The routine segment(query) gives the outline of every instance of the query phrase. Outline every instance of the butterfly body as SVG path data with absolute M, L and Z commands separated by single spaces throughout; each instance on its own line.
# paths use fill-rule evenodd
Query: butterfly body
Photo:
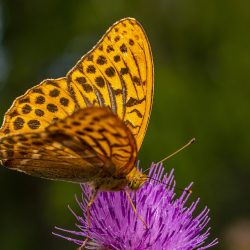
M 131 172 L 125 176 L 114 176 L 110 175 L 107 177 L 96 179 L 93 183 L 89 183 L 94 189 L 102 191 L 119 191 L 128 188 L 131 190 L 138 190 L 142 184 L 148 180 L 147 175 L 146 175 L 142 173 L 135 167 L 131 170 Z

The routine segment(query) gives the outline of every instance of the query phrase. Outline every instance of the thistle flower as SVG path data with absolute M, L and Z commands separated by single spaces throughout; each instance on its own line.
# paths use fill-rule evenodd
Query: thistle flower
M 206 228 L 210 219 L 208 215 L 209 210 L 206 206 L 196 217 L 193 214 L 199 202 L 199 198 L 188 207 L 186 204 L 190 196 L 190 192 L 184 191 L 179 198 L 175 198 L 175 183 L 173 174 L 173 170 L 167 175 L 163 175 L 164 171 L 162 164 L 152 165 L 149 172 L 150 181 L 146 183 L 135 193 L 130 193 L 138 213 L 143 217 L 148 227 L 145 227 L 138 217 L 133 211 L 124 191 L 114 192 L 100 192 L 98 195 L 91 208 L 91 225 L 89 230 L 86 219 L 86 209 L 91 193 L 90 188 L 84 184 L 81 185 L 82 191 L 82 197 L 80 201 L 76 196 L 77 202 L 82 211 L 83 215 L 79 216 L 69 208 L 77 220 L 76 231 L 67 230 L 56 227 L 59 233 L 52 233 L 55 235 L 70 241 L 80 246 L 88 235 L 90 239 L 86 245 L 86 249 L 135 250 L 153 249 L 178 250 L 205 249 L 210 248 L 217 244 L 219 240 L 215 239 L 209 243 L 205 242 L 210 234 L 210 228 Z M 190 190 L 192 183 L 185 189 Z M 64 235 L 71 234 L 70 238 Z

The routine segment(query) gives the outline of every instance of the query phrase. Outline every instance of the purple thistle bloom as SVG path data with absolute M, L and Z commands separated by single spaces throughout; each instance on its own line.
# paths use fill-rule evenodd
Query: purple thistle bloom
M 56 229 L 73 236 L 67 237 L 58 233 L 53 233 L 55 235 L 81 245 L 88 235 L 90 239 L 86 245 L 86 249 L 135 250 L 152 250 L 156 249 L 175 250 L 207 249 L 218 244 L 218 238 L 209 243 L 205 243 L 210 233 L 210 228 L 205 229 L 210 219 L 208 215 L 209 210 L 206 206 L 202 212 L 195 217 L 193 213 L 198 205 L 199 199 L 192 203 L 189 207 L 185 206 L 190 194 L 188 191 L 184 191 L 180 197 L 176 199 L 174 194 L 175 183 L 173 174 L 173 170 L 167 175 L 163 175 L 164 171 L 162 164 L 152 165 L 149 172 L 149 177 L 154 179 L 147 182 L 135 193 L 131 192 L 130 195 L 136 207 L 137 211 L 144 219 L 148 227 L 147 230 L 133 211 L 124 191 L 114 192 L 100 192 L 91 207 L 91 225 L 89 229 L 88 228 L 86 217 L 86 208 L 91 195 L 91 189 L 85 184 L 81 185 L 82 191 L 82 201 L 76 200 L 84 216 L 79 216 L 69 208 L 76 218 L 78 223 L 76 225 L 78 231 L 71 231 L 56 227 Z M 185 189 L 190 190 L 192 183 Z

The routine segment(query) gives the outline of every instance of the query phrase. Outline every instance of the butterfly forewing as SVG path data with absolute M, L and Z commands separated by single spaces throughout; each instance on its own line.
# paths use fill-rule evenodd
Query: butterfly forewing
M 136 140 L 138 149 L 139 149 L 145 134 L 151 110 L 153 91 L 153 65 L 150 47 L 146 36 L 140 24 L 134 19 L 130 18 L 126 18 L 114 24 L 106 33 L 93 50 L 86 54 L 68 74 L 69 89 L 76 102 L 80 107 L 93 106 L 106 106 L 119 116 L 130 129 Z
M 42 130 L 58 119 L 62 119 L 71 114 L 79 108 L 83 108 L 87 106 L 106 106 L 119 116 L 130 129 L 135 138 L 138 150 L 142 143 L 147 127 L 151 110 L 153 94 L 153 65 L 150 47 L 145 32 L 139 23 L 134 18 L 126 18 L 115 23 L 91 51 L 85 55 L 67 75 L 66 78 L 62 78 L 53 80 L 46 80 L 28 91 L 22 96 L 16 99 L 12 106 L 5 115 L 4 122 L 0 131 L 0 135 L 15 133 L 37 132 Z
M 76 107 L 75 103 L 73 99 L 67 89 L 67 85 L 66 78 L 59 78 L 61 79 L 49 80 L 45 80 L 40 84 L 34 87 L 27 91 L 24 95 L 20 97 L 15 100 L 12 106 L 5 115 L 3 124 L 0 130 L 0 136 L 8 134 L 19 133 L 35 132 L 42 131 L 48 126 L 55 121 L 59 119 L 62 119 L 71 114 L 75 111 Z
M 125 176 L 134 166 L 136 154 L 136 145 L 133 137 L 131 133 L 119 118 L 106 108 L 97 108 L 91 107 L 89 108 L 81 109 L 72 115 L 62 120 L 56 122 L 47 128 L 45 132 L 20 134 L 5 136 L 0 139 L 0 158 L 1 162 L 4 166 L 36 176 L 47 178 L 77 182 L 85 182 L 112 176 Z

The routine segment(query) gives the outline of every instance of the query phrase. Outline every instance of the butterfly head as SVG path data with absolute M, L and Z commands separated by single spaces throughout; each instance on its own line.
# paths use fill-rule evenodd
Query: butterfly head
M 137 168 L 134 168 L 127 176 L 128 183 L 128 187 L 132 190 L 138 190 L 148 179 L 147 175 L 144 175 L 146 174 L 140 172 Z

